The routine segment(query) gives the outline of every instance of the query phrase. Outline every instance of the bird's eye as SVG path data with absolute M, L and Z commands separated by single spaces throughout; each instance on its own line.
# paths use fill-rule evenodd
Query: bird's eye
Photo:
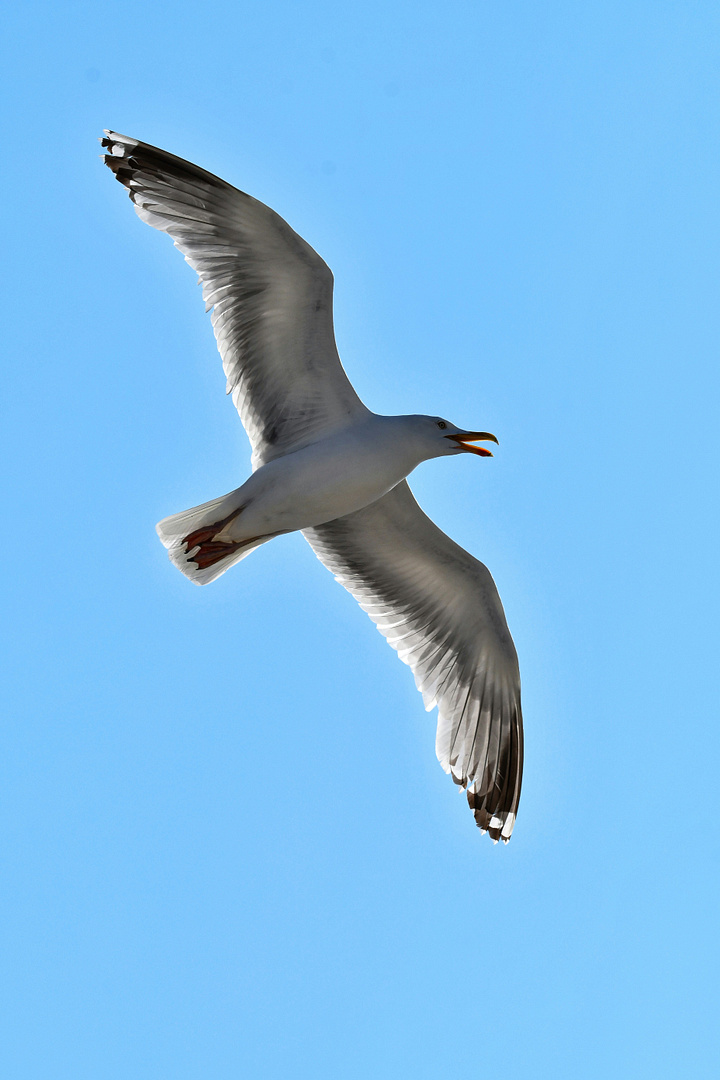
M 446 422 L 441 420 L 437 422 L 437 426 L 441 429 L 446 429 L 447 425 Z

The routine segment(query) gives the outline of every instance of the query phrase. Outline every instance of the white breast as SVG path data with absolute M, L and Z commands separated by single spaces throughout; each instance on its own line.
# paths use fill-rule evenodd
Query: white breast
M 240 501 L 247 508 L 227 526 L 227 538 L 236 541 L 252 536 L 309 528 L 361 509 L 382 496 L 408 475 L 419 462 L 416 451 L 398 436 L 397 428 L 384 417 L 373 416 L 368 420 L 293 453 L 278 458 L 259 468 L 236 493 Z

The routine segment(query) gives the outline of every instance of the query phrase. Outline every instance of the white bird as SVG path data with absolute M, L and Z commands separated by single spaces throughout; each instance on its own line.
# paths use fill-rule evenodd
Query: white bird
M 106 130 L 104 161 L 128 190 L 140 219 L 170 235 L 200 279 L 231 394 L 252 444 L 252 476 L 236 491 L 160 521 L 156 529 L 174 564 L 195 584 L 208 584 L 263 543 L 282 533 L 300 530 L 319 558 L 359 603 L 413 673 L 427 709 L 438 708 L 436 752 L 442 767 L 466 793 L 478 826 L 495 840 L 511 838 L 521 790 L 523 741 L 518 662 L 497 590 L 488 569 L 439 530 L 416 504 L 405 478 L 423 460 L 467 452 L 493 456 L 477 442 L 497 439 L 487 432 L 468 432 L 436 416 L 382 416 L 369 411 L 356 394 L 341 365 L 334 338 L 331 271 L 317 253 L 270 208 L 191 163 L 137 140 Z

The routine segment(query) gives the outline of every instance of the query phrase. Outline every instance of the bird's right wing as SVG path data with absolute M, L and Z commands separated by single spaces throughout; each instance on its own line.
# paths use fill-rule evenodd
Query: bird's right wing
M 101 144 L 106 148 L 105 162 L 128 191 L 140 218 L 160 231 L 166 231 L 200 277 L 207 310 L 213 309 L 212 321 L 227 380 L 227 386 L 253 445 L 253 467 L 300 448 L 368 414 L 342 368 L 334 338 L 332 304 L 333 276 L 323 260 L 275 211 L 205 170 L 146 143 L 108 131 Z
M 419 508 L 405 480 L 370 506 L 302 533 L 320 559 L 366 611 L 403 661 L 411 667 L 428 710 L 438 705 L 437 756 L 443 768 L 466 792 L 478 826 L 495 840 L 509 840 L 514 824 L 521 790 L 523 743 L 519 672 L 516 654 L 495 584 L 487 568 L 444 534 Z

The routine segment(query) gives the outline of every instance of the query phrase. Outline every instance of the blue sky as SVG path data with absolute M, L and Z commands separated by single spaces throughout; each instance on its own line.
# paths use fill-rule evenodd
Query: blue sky
M 720 12 L 711 2 L 468 3 L 125 3 L 22 3 L 3 15 L 4 346 L 5 669 L 0 754 L 0 1027 L 4 1075 L 31 1080 L 230 1080 L 238 1077 L 444 1080 L 450 1073 L 525 1078 L 713 1078 L 717 1067 L 718 863 L 717 551 Z M 205 166 L 273 206 L 324 255 L 336 274 L 336 334 L 347 371 L 369 406 L 381 412 L 431 412 L 499 435 L 496 458 L 427 462 L 411 480 L 424 509 L 494 572 L 521 658 L 526 724 L 526 773 L 518 825 L 509 847 L 490 845 L 434 759 L 434 716 L 425 715 L 410 674 L 297 535 L 273 541 L 205 590 L 192 587 L 169 563 L 153 532 L 157 519 L 235 488 L 248 473 L 249 447 L 230 402 L 194 276 L 167 239 L 142 225 L 96 155 L 103 126 L 152 142 Z

